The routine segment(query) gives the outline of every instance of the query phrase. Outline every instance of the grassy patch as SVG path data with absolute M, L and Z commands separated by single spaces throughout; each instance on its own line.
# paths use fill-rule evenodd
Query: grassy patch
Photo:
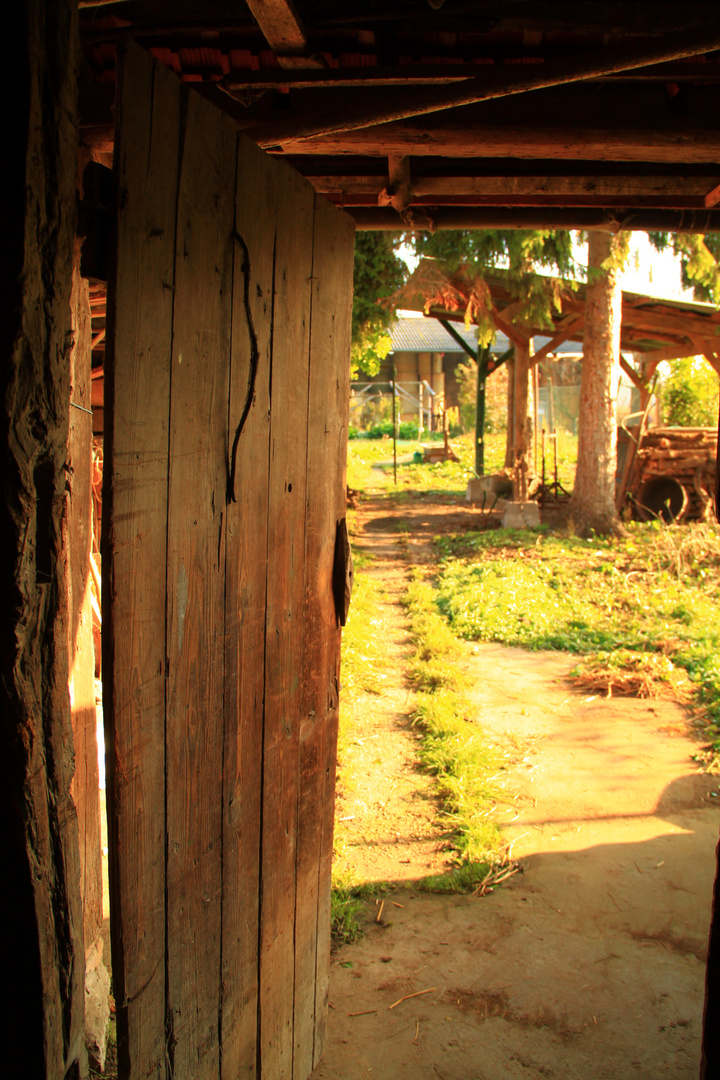
M 630 524 L 627 537 L 593 540 L 502 530 L 461 537 L 444 537 L 435 542 L 443 558 L 436 603 L 456 634 L 470 640 L 491 640 L 532 649 L 551 649 L 575 652 L 587 658 L 576 673 L 590 685 L 620 693 L 623 685 L 654 693 L 663 687 L 682 700 L 684 693 L 675 669 L 681 668 L 690 680 L 693 698 L 703 709 L 716 750 L 720 750 L 720 626 L 717 620 L 717 598 L 720 587 L 720 530 L 708 525 L 663 526 Z
M 492 778 L 497 769 L 496 756 L 469 712 L 464 690 L 466 677 L 458 666 L 463 651 L 435 607 L 433 587 L 416 576 L 410 584 L 405 597 L 415 651 L 409 675 L 416 688 L 415 721 L 422 734 L 419 755 L 426 769 L 434 775 L 452 836 L 451 843 L 456 855 L 456 864 L 450 873 L 427 878 L 420 886 L 432 891 L 467 891 L 477 886 L 486 876 L 497 857 L 500 841 L 499 829 L 488 819 L 495 802 Z
M 474 435 L 467 434 L 450 439 L 451 445 L 459 458 L 458 462 L 415 463 L 412 456 L 422 447 L 418 441 L 397 441 L 397 485 L 393 480 L 393 439 L 352 439 L 348 447 L 348 483 L 352 488 L 363 491 L 370 487 L 382 487 L 390 493 L 410 490 L 459 495 L 463 495 L 469 479 L 475 475 Z M 561 431 L 558 435 L 558 478 L 567 490 L 572 490 L 577 452 L 577 438 Z M 505 433 L 486 434 L 485 445 L 485 472 L 489 474 L 503 470 L 505 457 Z M 546 481 L 552 480 L 553 464 L 549 459 L 546 463 Z M 538 460 L 538 472 L 542 464 Z

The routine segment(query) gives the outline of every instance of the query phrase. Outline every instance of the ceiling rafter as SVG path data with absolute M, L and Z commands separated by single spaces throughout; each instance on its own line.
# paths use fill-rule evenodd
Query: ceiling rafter
M 512 72 L 491 68 L 481 76 L 461 84 L 422 90 L 412 89 L 394 94 L 390 100 L 383 94 L 352 107 L 337 108 L 333 105 L 299 121 L 283 119 L 269 125 L 264 145 L 297 142 L 310 138 L 347 132 L 517 94 L 584 81 L 604 75 L 640 68 L 650 64 L 675 60 L 720 48 L 720 23 L 711 27 L 679 33 L 658 42 L 622 45 L 587 54 L 554 60 L 538 65 L 518 65 Z

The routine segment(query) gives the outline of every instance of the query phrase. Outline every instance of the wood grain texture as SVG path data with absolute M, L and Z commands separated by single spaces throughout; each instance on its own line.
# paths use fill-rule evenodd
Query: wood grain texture
M 319 1054 L 329 966 L 329 894 L 339 641 L 331 584 L 336 519 L 343 513 L 353 225 L 348 217 L 318 199 L 309 183 L 238 135 L 230 121 L 131 47 L 122 63 L 118 170 L 121 212 L 116 286 L 111 292 L 109 391 L 112 395 L 106 539 L 110 634 L 105 649 L 111 731 L 113 887 L 122 1066 L 129 1080 L 148 1076 L 177 1080 L 306 1080 Z M 233 440 L 246 410 L 250 369 L 258 362 L 252 400 L 237 442 L 235 484 L 229 485 Z M 302 683 L 304 654 L 313 674 Z
M 292 1076 L 293 1033 L 295 870 L 297 835 L 298 749 L 300 710 L 300 673 L 303 628 L 304 548 L 310 297 L 312 269 L 312 248 L 315 195 L 310 185 L 284 165 L 278 173 L 278 212 L 276 242 L 272 364 L 268 545 L 265 687 L 265 717 L 263 758 L 262 895 L 260 951 L 260 1050 L 262 1074 L 275 1080 L 289 1080 Z
M 166 759 L 167 856 L 167 1031 L 169 1070 L 177 1079 L 216 1080 L 220 1069 L 219 1035 L 222 842 L 222 756 L 223 752 L 225 508 L 232 282 L 232 256 L 235 191 L 235 132 L 231 122 L 196 94 L 188 94 L 178 194 L 170 411 L 167 556 L 167 646 Z
M 253 404 L 237 445 L 235 501 L 227 505 L 225 637 L 225 713 L 223 797 L 222 1012 L 222 1079 L 257 1076 L 258 956 L 265 633 L 272 314 L 277 202 L 277 169 L 253 143 L 240 136 L 238 148 L 229 428 L 230 446 L 244 409 L 254 344 L 258 355 Z
M 113 962 L 120 1065 L 129 1079 L 166 1076 L 165 1019 L 165 618 L 169 404 L 180 96 L 178 83 L 137 48 L 129 47 L 120 60 L 116 165 L 119 196 L 117 262 L 109 293 L 109 327 L 105 382 L 111 428 L 106 435 L 104 514 L 103 601 L 105 624 L 103 629 L 106 741 L 108 748 L 108 799 Z
M 295 996 L 293 1076 L 303 1080 L 312 1070 L 322 1051 L 327 1005 L 330 935 L 330 880 L 340 657 L 340 636 L 332 584 L 336 524 L 345 514 L 345 470 L 349 400 L 349 342 L 352 286 L 354 222 L 317 197 L 314 226 L 306 479 L 304 624 L 299 745 L 298 832 L 295 929 Z

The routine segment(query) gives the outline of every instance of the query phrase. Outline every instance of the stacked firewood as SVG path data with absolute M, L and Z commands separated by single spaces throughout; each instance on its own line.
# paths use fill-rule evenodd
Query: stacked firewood
M 637 496 L 649 480 L 660 477 L 671 477 L 681 485 L 687 494 L 687 505 L 682 515 L 683 520 L 703 520 L 711 510 L 715 477 L 718 433 L 714 428 L 694 428 L 660 427 L 651 429 L 645 433 L 638 451 L 630 489 L 632 494 Z

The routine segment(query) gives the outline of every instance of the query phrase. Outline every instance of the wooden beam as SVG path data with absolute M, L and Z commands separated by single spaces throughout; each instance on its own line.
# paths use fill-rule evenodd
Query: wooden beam
M 573 315 L 568 319 L 563 320 L 562 327 L 543 347 L 537 350 L 532 358 L 532 364 L 533 366 L 555 351 L 560 345 L 571 338 L 571 334 L 578 331 L 584 325 L 584 314 L 580 315 Z
M 493 304 L 491 311 L 493 320 L 497 329 L 501 330 L 506 336 L 511 341 L 523 351 L 528 348 L 529 335 L 522 333 L 518 328 L 514 326 L 510 320 L 505 318 L 503 313 L 499 312 Z
M 476 362 L 478 361 L 478 352 L 472 349 L 462 336 L 455 328 L 450 320 L 441 316 L 439 313 L 431 316 L 442 324 L 445 329 L 461 347 L 470 358 Z
M 613 212 L 601 209 L 577 208 L 567 210 L 558 208 L 510 208 L 440 207 L 429 212 L 427 225 L 415 219 L 411 228 L 418 232 L 423 230 L 515 228 L 520 229 L 544 228 L 601 230 L 614 232 L 620 230 L 689 232 L 704 233 L 720 231 L 720 211 L 649 210 Z M 404 227 L 400 218 L 392 209 L 360 207 L 348 209 L 359 230 L 399 231 Z
M 622 370 L 630 379 L 637 389 L 642 390 L 646 389 L 646 385 L 644 381 L 632 367 L 624 358 L 620 353 L 619 363 Z
M 706 208 L 714 207 L 720 200 L 720 184 L 718 184 L 705 195 L 704 204 Z
M 545 176 L 541 175 L 473 176 L 432 176 L 414 175 L 413 189 L 416 196 L 435 196 L 458 195 L 509 198 L 515 196 L 555 196 L 574 197 L 583 196 L 599 198 L 608 196 L 627 197 L 639 196 L 665 198 L 669 196 L 704 199 L 708 180 L 703 177 L 628 176 L 619 174 L 611 176 Z M 513 170 L 508 162 L 508 173 Z M 358 178 L 361 183 L 369 178 Z
M 271 125 L 264 146 L 350 131 L 454 108 L 461 106 L 554 86 L 564 85 L 704 53 L 720 48 L 720 24 L 716 23 L 698 30 L 692 30 L 648 43 L 632 43 L 535 65 L 517 65 L 514 71 L 490 68 L 480 76 L 461 84 L 418 91 L 415 87 L 394 94 L 390 102 L 386 94 L 338 110 L 331 105 L 300 121 L 296 118 L 284 118 Z M 281 19 L 280 12 L 291 10 L 285 0 L 248 0 L 251 9 L 260 23 L 259 11 L 269 10 L 274 14 L 267 29 L 271 35 L 280 35 L 279 25 L 286 26 L 287 16 Z M 290 34 L 285 52 L 302 52 L 307 47 L 303 36 L 303 45 L 292 44 L 300 38 Z M 271 46 L 274 41 L 260 24 Z
M 340 68 L 298 71 L 269 69 L 231 71 L 221 82 L 222 87 L 231 93 L 236 90 L 259 89 L 307 89 L 321 87 L 339 88 L 356 87 L 378 87 L 420 85 L 439 85 L 464 82 L 477 76 L 477 69 L 474 65 L 442 64 L 424 64 L 418 63 L 392 67 L 373 64 L 355 68 Z
M 299 16 L 291 0 L 247 0 L 247 5 L 282 68 L 325 68 L 324 64 L 315 58 L 307 56 L 308 48 L 308 41 Z
M 406 212 L 410 204 L 412 195 L 411 187 L 410 160 L 407 156 L 397 156 L 391 155 L 388 159 L 388 171 L 389 175 L 388 184 L 377 194 L 377 205 L 384 206 L 392 206 L 406 222 Z M 407 223 L 411 223 L 408 218 Z
M 279 138 L 263 124 L 247 128 L 247 134 L 266 149 L 286 148 L 292 153 L 323 155 L 363 155 L 385 157 L 389 154 L 462 158 L 501 158 L 611 161 L 616 162 L 699 163 L 716 164 L 720 159 L 720 131 L 711 127 L 700 127 L 689 120 L 670 126 L 665 120 L 624 128 L 609 123 L 606 128 L 589 124 L 543 125 L 518 123 L 490 124 L 479 118 L 450 113 L 442 122 L 401 122 L 299 141 Z

